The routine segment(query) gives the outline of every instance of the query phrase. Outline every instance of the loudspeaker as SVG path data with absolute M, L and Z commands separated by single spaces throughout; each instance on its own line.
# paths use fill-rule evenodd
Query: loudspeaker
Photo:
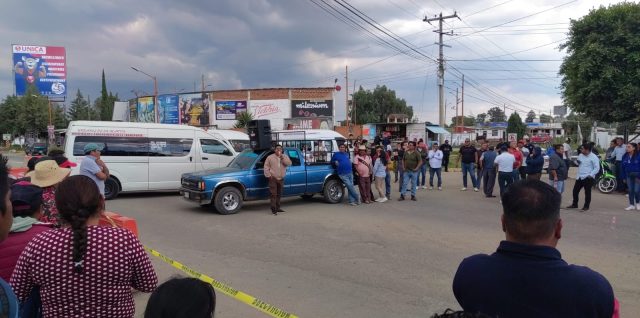
M 250 140 L 250 145 L 252 149 L 257 150 L 270 149 L 272 141 L 271 129 L 269 120 L 252 120 L 247 124 L 247 128 Z

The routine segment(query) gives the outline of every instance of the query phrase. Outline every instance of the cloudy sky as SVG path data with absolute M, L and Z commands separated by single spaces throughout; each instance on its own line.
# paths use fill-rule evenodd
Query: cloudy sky
M 199 89 L 202 74 L 208 87 L 218 89 L 333 86 L 334 78 L 345 88 L 344 68 L 350 66 L 349 85 L 351 90 L 354 81 L 368 90 L 384 83 L 412 105 L 420 120 L 438 121 L 438 102 L 435 60 L 437 53 L 435 26 L 421 21 L 425 16 L 448 15 L 456 11 L 461 18 L 446 20 L 444 31 L 452 31 L 453 36 L 446 36 L 445 58 L 447 62 L 446 83 L 447 120 L 455 114 L 455 89 L 461 86 L 460 74 L 465 74 L 465 114 L 479 114 L 496 105 L 506 105 L 508 114 L 513 109 L 548 113 L 553 106 L 561 104 L 557 71 L 564 53 L 557 48 L 565 39 L 570 19 L 578 19 L 595 7 L 620 1 L 600 0 L 343 0 L 187 0 L 183 1 L 153 0 L 128 1 L 122 0 L 85 1 L 77 0 L 4 0 L 0 20 L 0 50 L 0 96 L 13 94 L 11 44 L 66 46 L 68 69 L 68 88 L 72 99 L 78 89 L 94 98 L 99 94 L 101 69 L 106 71 L 108 88 L 124 99 L 132 98 L 136 92 L 153 94 L 153 84 L 147 77 L 132 70 L 132 66 L 157 76 L 160 94 Z M 344 119 L 344 89 L 336 94 L 337 118 Z M 368 17 L 380 30 L 368 25 L 339 4 Z M 348 19 L 355 21 L 357 25 L 343 23 Z

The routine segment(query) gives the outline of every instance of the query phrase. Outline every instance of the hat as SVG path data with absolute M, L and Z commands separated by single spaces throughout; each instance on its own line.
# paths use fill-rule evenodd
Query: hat
M 366 149 L 367 151 L 366 146 L 362 145 L 360 146 L 359 146 L 358 150 L 365 150 L 366 152 Z
M 76 167 L 77 165 L 77 164 L 72 162 L 67 159 L 63 162 L 59 164 L 59 167 L 62 168 L 69 168 Z
M 42 205 L 43 201 L 42 196 L 43 190 L 39 187 L 28 182 L 23 181 L 12 185 L 11 190 L 11 202 L 13 207 L 14 213 L 18 215 L 24 212 L 34 212 Z
M 83 149 L 85 154 L 94 151 L 102 151 L 103 149 L 103 147 L 101 147 L 95 143 L 89 143 L 85 145 Z
M 31 177 L 31 183 L 38 186 L 42 188 L 51 186 L 59 183 L 70 174 L 71 170 L 67 168 L 60 168 L 57 163 L 53 160 L 48 160 L 37 163 L 34 171 L 28 173 L 27 176 Z

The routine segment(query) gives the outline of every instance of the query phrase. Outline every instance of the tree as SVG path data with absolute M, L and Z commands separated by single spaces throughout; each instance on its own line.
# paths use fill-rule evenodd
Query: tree
M 452 126 L 462 125 L 465 126 L 474 126 L 476 122 L 475 118 L 472 116 L 464 116 L 464 118 L 462 121 L 462 116 L 455 116 L 451 118 L 452 122 Z
M 67 128 L 69 121 L 66 113 L 64 107 L 56 103 L 57 104 L 52 104 L 52 121 L 53 125 L 57 128 Z
M 553 119 L 554 118 L 550 115 L 545 114 L 541 114 L 540 117 L 540 123 L 551 123 Z
M 395 91 L 389 89 L 384 85 L 382 86 L 377 86 L 373 91 L 369 90 L 364 90 L 361 86 L 353 97 L 355 104 L 355 123 L 362 124 L 387 122 L 387 117 L 391 114 L 406 114 L 410 120 L 413 116 L 413 110 L 412 106 L 408 106 L 405 100 L 396 97 Z
M 119 100 L 118 95 L 113 95 L 113 92 L 107 91 L 107 87 L 106 82 L 104 68 L 102 71 L 102 79 L 101 94 L 100 98 L 96 101 L 95 106 L 99 113 L 99 119 L 105 121 L 111 121 L 113 115 L 114 103 Z
M 244 111 L 246 112 L 241 112 L 237 113 L 236 118 L 236 122 L 234 126 L 234 128 L 245 128 L 246 130 L 249 121 L 253 120 L 253 116 L 252 113 L 248 112 Z
M 506 120 L 506 115 L 504 111 L 499 107 L 494 107 L 490 109 L 487 113 L 490 122 L 505 122 Z
M 530 111 L 529 111 L 525 120 L 526 123 L 532 123 L 537 118 L 536 113 L 532 110 Z
M 475 122 L 481 124 L 485 122 L 486 122 L 487 118 L 487 114 L 485 113 L 481 113 L 477 115 L 476 118 Z
M 0 105 L 0 133 L 9 133 L 15 136 L 19 134 L 19 130 L 16 119 L 21 107 L 20 102 L 20 98 L 16 96 L 8 95 L 3 101 Z
M 578 131 L 578 124 L 583 136 L 584 141 L 589 139 L 588 135 L 591 130 L 594 122 L 583 114 L 579 114 L 572 112 L 566 116 L 565 121 L 562 122 L 562 126 L 565 131 L 565 135 L 571 138 L 575 142 L 579 142 Z
M 19 98 L 18 109 L 19 110 L 15 118 L 17 131 L 18 134 L 24 134 L 28 132 L 32 132 L 39 135 L 46 134 L 47 126 L 49 123 L 49 103 L 46 97 L 41 96 L 35 86 L 29 86 L 24 96 Z
M 518 139 L 522 139 L 526 132 L 526 125 L 523 123 L 521 118 L 517 112 L 513 112 L 510 116 L 508 120 L 507 133 L 517 133 Z
M 90 108 L 89 101 L 86 100 L 78 88 L 76 95 L 76 97 L 72 102 L 71 100 L 71 105 L 69 109 L 68 114 L 70 120 L 87 120 L 90 118 L 98 119 L 94 117 L 91 117 L 92 109 Z
M 611 123 L 616 122 L 635 121 L 639 120 L 640 102 L 640 35 L 640 3 L 624 2 L 618 4 L 591 10 L 589 14 L 578 20 L 572 20 L 568 40 L 559 47 L 567 52 L 559 72 L 563 77 L 561 83 L 563 100 L 572 110 L 584 114 L 592 119 Z

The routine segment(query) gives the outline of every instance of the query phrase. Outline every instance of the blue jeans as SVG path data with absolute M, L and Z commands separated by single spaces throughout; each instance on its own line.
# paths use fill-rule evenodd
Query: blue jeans
M 418 177 L 419 172 L 415 172 L 411 170 L 405 170 L 404 173 L 403 178 L 403 182 L 402 187 L 400 193 L 403 196 L 407 190 L 408 183 L 411 182 L 411 193 L 412 197 L 416 196 L 416 192 Z
M 345 185 L 347 187 L 349 199 L 349 203 L 358 203 L 359 201 L 359 196 L 355 189 L 353 185 L 353 175 L 354 174 L 351 173 L 347 174 L 339 175 L 339 177 Z
M 385 193 L 387 198 L 390 198 L 391 192 L 391 172 L 389 171 L 388 170 L 385 179 Z
M 501 198 L 502 196 L 506 190 L 513 182 L 513 173 L 511 172 L 498 172 L 498 182 L 500 190 L 500 194 Z
M 463 184 L 463 185 L 466 189 L 467 185 L 467 173 L 469 173 L 471 178 L 472 184 L 474 188 L 477 188 L 478 186 L 475 170 L 475 164 L 473 163 L 462 163 Z
M 640 179 L 639 179 L 634 175 L 627 177 L 627 184 L 629 196 L 629 201 L 630 205 L 634 205 L 635 204 L 640 203 Z
M 565 182 L 566 181 L 559 181 L 555 182 L 554 180 L 550 180 L 549 183 L 551 186 L 555 188 L 558 192 L 562 194 L 564 192 Z
M 420 186 L 425 186 L 426 184 L 427 169 L 427 165 L 424 161 L 420 168 L 419 175 L 419 183 L 422 185 Z
M 434 174 L 437 175 L 438 183 L 437 182 L 438 187 L 441 187 L 442 183 L 441 176 L 441 168 L 430 168 L 430 176 L 429 183 L 430 187 L 433 187 L 433 184 Z
M 520 175 L 519 170 L 514 168 L 513 172 L 512 173 L 513 182 L 519 181 L 520 179 Z

